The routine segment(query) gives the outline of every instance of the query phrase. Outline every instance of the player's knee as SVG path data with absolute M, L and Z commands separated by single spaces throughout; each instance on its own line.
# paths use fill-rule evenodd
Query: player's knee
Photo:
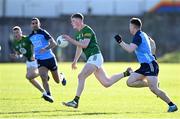
M 45 73 L 41 73 L 40 76 L 43 80 L 41 81 L 45 81 L 48 80 L 48 75 Z
M 149 88 L 153 93 L 158 94 L 159 94 L 159 89 L 155 86 L 150 85 Z
M 110 87 L 112 85 L 108 83 L 104 83 L 103 86 L 106 88 Z
M 85 74 L 84 73 L 80 73 L 78 76 L 79 81 L 80 80 L 85 79 Z
M 78 78 L 79 80 L 82 79 L 82 75 L 80 74 L 78 74 Z
M 32 75 L 28 74 L 26 74 L 26 78 L 29 80 L 35 79 L 34 78 Z
M 126 83 L 128 87 L 133 87 L 132 82 L 129 80 L 127 80 Z
M 39 75 L 38 72 L 34 71 L 28 71 L 26 75 L 26 78 L 29 80 L 31 80 L 35 78 Z
M 60 82 L 60 80 L 58 79 L 54 79 L 55 82 L 59 84 Z
M 61 82 L 59 80 L 55 80 L 55 82 L 59 84 Z
M 110 87 L 112 85 L 107 79 L 106 81 L 101 84 L 106 88 Z

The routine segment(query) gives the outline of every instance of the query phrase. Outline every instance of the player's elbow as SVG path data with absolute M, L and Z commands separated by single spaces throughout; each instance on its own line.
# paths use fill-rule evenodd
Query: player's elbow
M 127 52 L 129 53 L 133 53 L 137 47 L 136 45 L 132 44 L 130 44 L 130 45 L 126 47 Z
M 87 48 L 88 46 L 89 45 L 85 45 L 83 44 L 79 46 L 82 48 Z
M 50 45 L 51 49 L 52 49 L 57 46 L 57 43 L 55 42 L 50 42 Z
M 56 41 L 55 43 L 54 41 L 51 46 L 52 49 L 56 47 L 57 45 Z
M 57 43 L 55 42 L 53 42 L 54 47 L 57 46 Z
M 131 53 L 135 50 L 130 49 L 127 50 L 128 53 Z
M 87 45 L 86 45 L 81 48 L 87 48 Z
M 132 53 L 136 50 L 135 49 L 134 47 L 130 47 L 127 49 L 128 53 Z
M 108 88 L 112 85 L 110 84 L 105 84 L 103 86 L 106 88 Z

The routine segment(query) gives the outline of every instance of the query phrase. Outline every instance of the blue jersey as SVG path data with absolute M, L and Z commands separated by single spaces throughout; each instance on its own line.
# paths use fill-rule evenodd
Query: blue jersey
M 40 53 L 40 49 L 47 47 L 49 44 L 48 40 L 52 38 L 49 33 L 45 30 L 41 29 L 36 30 L 38 31 L 32 31 L 32 32 L 29 36 L 29 38 L 32 43 L 34 47 L 35 58 L 41 60 L 48 59 L 54 57 L 54 54 L 51 49 L 50 49 L 43 53 Z
M 155 59 L 151 51 L 151 48 L 149 38 L 147 34 L 139 30 L 134 36 L 132 43 L 136 44 L 138 46 L 136 50 L 135 51 L 136 57 L 137 55 L 138 62 L 143 63 L 151 63 L 154 59 L 155 61 Z

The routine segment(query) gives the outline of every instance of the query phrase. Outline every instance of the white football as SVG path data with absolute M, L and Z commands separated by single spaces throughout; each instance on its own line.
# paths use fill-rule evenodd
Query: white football
M 63 48 L 68 46 L 69 42 L 62 37 L 62 35 L 61 35 L 57 37 L 56 41 L 59 47 Z

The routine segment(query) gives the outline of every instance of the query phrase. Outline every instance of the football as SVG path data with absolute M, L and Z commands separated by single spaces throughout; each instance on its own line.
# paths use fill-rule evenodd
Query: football
M 64 48 L 68 46 L 69 42 L 62 37 L 62 35 L 61 35 L 57 37 L 56 41 L 59 47 Z

